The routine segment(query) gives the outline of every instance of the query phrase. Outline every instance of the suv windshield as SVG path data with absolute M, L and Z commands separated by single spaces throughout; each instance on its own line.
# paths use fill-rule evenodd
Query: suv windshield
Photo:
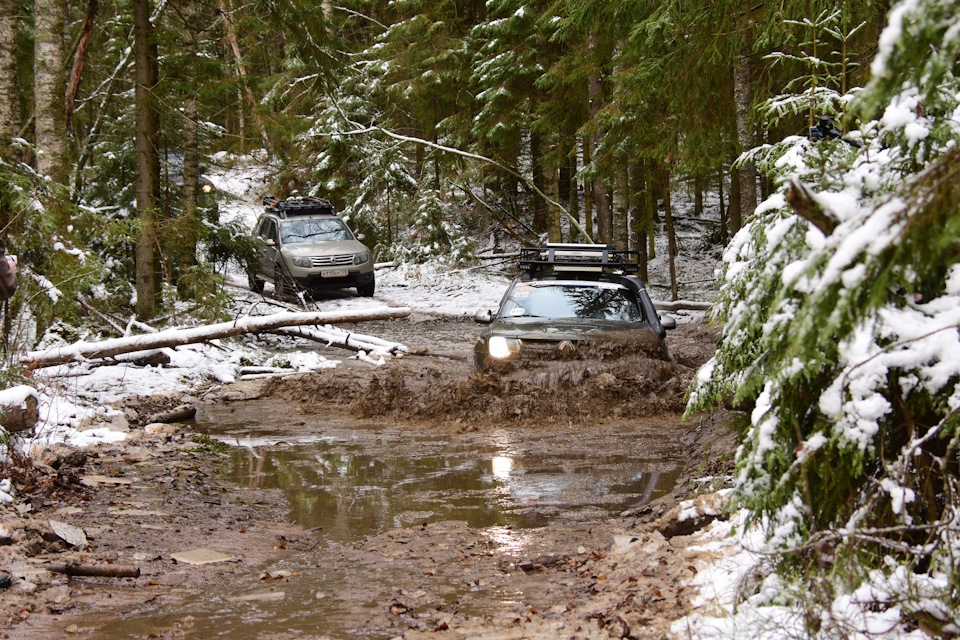
M 285 244 L 347 240 L 354 239 L 345 224 L 338 218 L 324 218 L 322 219 L 293 219 L 281 221 L 281 242 Z
M 511 292 L 503 307 L 502 316 L 509 317 L 588 318 L 635 322 L 643 320 L 634 294 L 624 287 L 608 283 L 558 282 L 523 282 L 517 284 Z

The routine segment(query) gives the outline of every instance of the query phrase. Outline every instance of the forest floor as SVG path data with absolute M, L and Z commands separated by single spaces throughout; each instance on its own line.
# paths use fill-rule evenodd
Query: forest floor
M 468 360 L 476 327 L 437 328 L 446 321 L 418 318 L 389 326 L 415 353 L 380 368 L 358 366 L 309 374 L 259 379 L 148 398 L 128 398 L 123 405 L 129 437 L 118 443 L 80 449 L 57 446 L 13 463 L 17 502 L 0 507 L 0 566 L 12 579 L 0 592 L 0 637 L 30 639 L 58 637 L 216 637 L 189 615 L 178 615 L 178 604 L 219 586 L 234 585 L 271 561 L 315 547 L 315 534 L 286 521 L 288 506 L 280 490 L 235 485 L 222 477 L 224 445 L 202 433 L 192 424 L 150 424 L 149 416 L 179 404 L 244 406 L 251 403 L 315 417 L 390 418 L 406 428 L 467 434 L 503 427 L 519 429 L 559 422 L 591 428 L 641 416 L 679 424 L 686 389 L 700 364 L 711 356 L 717 335 L 702 320 L 685 323 L 669 335 L 670 362 L 640 358 L 624 369 L 582 372 L 573 384 L 561 378 L 520 380 L 472 373 Z M 719 495 L 702 495 L 681 514 L 680 502 L 695 497 L 701 477 L 729 475 L 735 442 L 723 414 L 690 417 L 677 434 L 685 453 L 681 476 L 669 494 L 612 517 L 563 522 L 523 532 L 524 546 L 505 545 L 460 521 L 434 521 L 373 533 L 354 543 L 325 550 L 316 567 L 328 575 L 349 576 L 335 593 L 316 592 L 317 607 L 336 602 L 337 632 L 318 629 L 315 635 L 257 631 L 231 637 L 270 638 L 337 637 L 542 638 L 671 637 L 671 624 L 691 612 L 698 595 L 692 579 L 712 558 L 692 533 L 719 514 Z M 283 599 L 284 585 L 308 578 L 295 572 L 261 573 L 246 598 L 260 603 Z M 82 567 L 137 568 L 139 577 L 70 577 L 49 568 L 72 563 Z M 219 556 L 190 557 L 197 549 L 214 550 Z M 152 611 L 151 624 L 137 624 L 137 617 Z M 106 625 L 127 619 L 129 627 Z

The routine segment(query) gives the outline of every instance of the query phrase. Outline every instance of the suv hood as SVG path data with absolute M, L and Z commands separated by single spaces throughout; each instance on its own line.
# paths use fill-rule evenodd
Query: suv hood
M 285 244 L 283 248 L 285 252 L 292 256 L 321 256 L 330 255 L 351 254 L 369 251 L 365 245 L 357 240 L 339 240 L 337 241 L 328 241 L 303 243 Z

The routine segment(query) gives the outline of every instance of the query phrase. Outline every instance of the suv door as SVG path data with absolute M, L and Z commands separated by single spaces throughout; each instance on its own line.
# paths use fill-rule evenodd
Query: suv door
M 257 233 L 260 238 L 263 242 L 263 248 L 261 258 L 261 269 L 262 273 L 268 280 L 273 281 L 277 270 L 277 260 L 280 252 L 278 228 L 276 221 L 271 218 L 263 218 L 258 226 Z

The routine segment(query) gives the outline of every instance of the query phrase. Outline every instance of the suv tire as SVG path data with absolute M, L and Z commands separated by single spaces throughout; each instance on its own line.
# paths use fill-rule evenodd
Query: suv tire
M 254 276 L 248 276 L 248 281 L 250 290 L 257 293 L 262 293 L 265 285 L 264 281 L 259 279 Z
M 369 283 L 362 285 L 358 286 L 357 289 L 358 295 L 362 297 L 373 297 L 375 290 L 375 280 L 371 280 Z

